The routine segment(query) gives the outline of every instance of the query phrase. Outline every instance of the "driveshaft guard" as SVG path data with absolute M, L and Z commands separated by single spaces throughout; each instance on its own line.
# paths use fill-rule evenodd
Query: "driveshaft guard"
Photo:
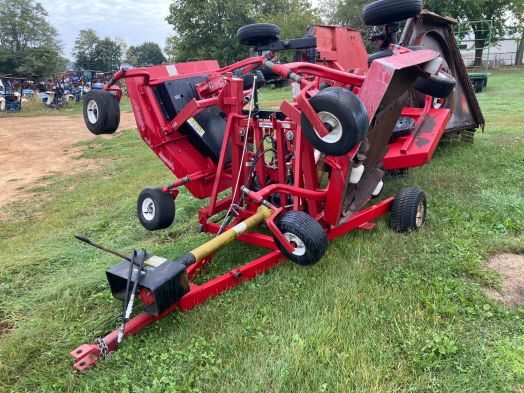
M 144 265 L 144 270 L 139 280 L 139 287 L 148 290 L 155 300 L 144 304 L 145 311 L 156 316 L 160 315 L 187 293 L 189 292 L 189 282 L 185 266 L 181 263 L 146 254 L 146 259 Z M 124 300 L 127 280 L 129 271 L 129 261 L 123 261 L 107 270 L 106 274 L 112 294 L 117 299 Z M 137 276 L 138 269 L 135 265 L 131 285 L 132 285 Z

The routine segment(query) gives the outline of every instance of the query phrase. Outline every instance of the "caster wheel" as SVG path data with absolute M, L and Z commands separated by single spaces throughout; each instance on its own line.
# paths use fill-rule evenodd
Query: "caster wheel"
M 150 231 L 168 228 L 173 223 L 175 215 L 175 204 L 171 195 L 158 188 L 147 188 L 142 191 L 137 201 L 137 213 L 139 220 L 143 227 Z
M 422 0 L 377 0 L 365 6 L 362 12 L 362 17 L 365 24 L 369 26 L 376 26 L 393 23 L 417 16 L 422 10 Z
M 311 105 L 329 131 L 329 133 L 323 137 L 316 131 L 306 116 L 302 112 L 301 119 L 301 124 L 303 133 L 314 148 L 324 154 L 334 156 L 340 156 L 349 153 L 364 137 L 369 127 L 367 110 L 361 100 L 353 93 L 349 90 L 339 87 L 326 87 L 308 101 Z
M 396 195 L 391 208 L 391 228 L 395 231 L 402 233 L 407 233 L 419 229 L 425 222 L 427 207 L 427 203 L 425 194 L 421 189 L 415 188 L 402 188 Z
M 105 91 L 92 90 L 87 93 L 84 99 L 83 108 L 83 115 L 85 123 L 90 132 L 96 135 L 107 134 L 113 134 L 118 128 L 120 120 L 120 110 L 117 98 L 109 92 Z
M 293 253 L 289 253 L 278 240 L 274 238 L 276 244 L 283 255 L 293 262 L 300 265 L 312 265 L 318 262 L 327 251 L 328 241 L 326 234 L 321 225 L 305 212 L 299 211 L 289 211 L 282 215 L 276 223 L 277 226 L 287 240 L 295 246 Z
M 238 29 L 237 33 L 237 37 L 239 41 L 242 45 L 251 46 L 256 46 L 267 45 L 278 40 L 280 31 L 279 27 L 273 24 L 263 23 L 254 24 L 246 25 Z

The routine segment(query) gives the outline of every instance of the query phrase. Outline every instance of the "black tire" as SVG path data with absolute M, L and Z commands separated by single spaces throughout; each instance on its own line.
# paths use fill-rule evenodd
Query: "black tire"
M 243 90 L 247 90 L 252 89 L 254 76 L 255 75 L 257 76 L 256 83 L 256 89 L 263 88 L 266 84 L 266 80 L 263 73 L 259 70 L 254 71 L 244 75 L 241 75 L 240 78 L 243 79 Z
M 384 50 L 372 54 L 368 56 L 368 67 L 372 65 L 370 64 L 375 60 L 382 58 L 389 57 L 393 55 L 393 52 L 390 50 Z
M 368 61 L 368 68 L 374 60 L 391 56 L 394 54 L 391 50 L 384 50 L 382 51 L 376 52 L 370 55 L 369 54 Z M 423 50 L 425 48 L 422 46 L 409 46 L 405 47 L 413 51 Z
M 454 77 L 448 73 L 441 70 L 437 75 L 431 75 L 428 79 L 420 77 L 416 80 L 415 84 L 415 88 L 422 93 L 431 96 L 439 98 L 446 98 L 450 96 L 454 89 L 456 84 L 456 81 Z
M 424 50 L 425 48 L 424 46 L 420 45 L 414 45 L 410 46 L 407 46 L 405 47 L 411 50 L 414 51 Z
M 106 91 L 92 90 L 85 95 L 83 106 L 83 115 L 85 123 L 90 132 L 96 135 L 107 134 L 111 134 L 115 132 L 118 127 L 120 119 L 120 113 L 118 101 L 114 95 Z
M 253 46 L 261 46 L 269 44 L 278 40 L 279 38 L 280 28 L 274 24 L 262 23 L 252 24 L 241 27 L 237 32 L 237 37 L 239 41 L 242 45 Z
M 294 253 L 289 253 L 275 237 L 274 238 L 276 244 L 283 255 L 293 262 L 300 265 L 311 265 L 317 263 L 323 256 L 327 250 L 328 244 L 327 236 L 321 225 L 305 212 L 299 211 L 288 211 L 281 216 L 275 223 L 279 229 L 296 247 Z
M 365 6 L 362 12 L 362 17 L 366 25 L 373 26 L 383 25 L 403 20 L 417 16 L 422 10 L 422 0 L 378 0 Z
M 330 83 L 325 82 L 321 82 L 319 85 L 319 91 L 323 90 L 332 86 L 332 85 L 328 84 Z
M 340 156 L 346 154 L 354 148 L 357 144 L 361 142 L 369 127 L 367 110 L 359 98 L 349 90 L 339 87 L 330 87 L 321 91 L 310 99 L 309 101 L 315 111 L 325 123 L 331 126 L 332 131 L 323 138 L 319 136 L 306 116 L 302 112 L 301 119 L 301 124 L 303 133 L 314 148 L 325 154 L 335 156 Z
M 144 228 L 150 231 L 158 230 L 167 228 L 173 223 L 175 215 L 175 204 L 171 195 L 158 188 L 147 188 L 142 191 L 139 196 L 137 202 L 137 214 L 140 222 Z
M 106 101 L 109 114 L 106 120 L 106 133 L 110 134 L 114 133 L 118 129 L 120 121 L 120 109 L 118 100 L 116 96 L 109 92 L 105 96 Z
M 418 229 L 424 224 L 427 210 L 427 203 L 425 194 L 421 189 L 415 188 L 402 188 L 395 196 L 391 209 L 391 228 L 395 231 L 402 233 L 410 232 Z

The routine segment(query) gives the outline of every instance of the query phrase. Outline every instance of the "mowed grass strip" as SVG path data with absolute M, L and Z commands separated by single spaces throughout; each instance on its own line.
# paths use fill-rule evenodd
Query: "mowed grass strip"
M 85 158 L 104 161 L 97 170 L 57 179 L 50 185 L 39 189 L 43 196 L 34 202 L 7 206 L 12 220 L 0 222 L 0 335 L 0 391 L 290 392 L 492 391 L 520 391 L 524 389 L 524 308 L 509 309 L 486 298 L 482 287 L 500 285 L 498 276 L 484 267 L 489 256 L 500 252 L 524 253 L 524 70 L 492 74 L 487 90 L 478 96 L 487 120 L 486 132 L 477 132 L 473 145 L 460 140 L 442 141 L 430 165 L 410 171 L 409 176 L 387 182 L 384 197 L 404 186 L 417 186 L 427 191 L 429 208 L 426 227 L 408 236 L 392 233 L 386 216 L 372 232 L 356 231 L 332 241 L 325 257 L 315 266 L 303 268 L 287 262 L 184 314 L 175 313 L 126 341 L 121 349 L 83 375 L 73 372 L 69 351 L 117 327 L 121 305 L 110 296 L 103 271 L 117 262 L 116 258 L 75 242 L 72 236 L 78 232 L 123 251 L 144 247 L 155 254 L 173 258 L 183 254 L 209 237 L 196 232 L 197 211 L 206 204 L 191 197 L 184 189 L 178 197 L 175 224 L 167 230 L 149 234 L 135 218 L 135 200 L 142 188 L 167 184 L 174 178 L 135 132 L 120 132 L 112 138 L 85 142 Z M 236 243 L 218 253 L 206 278 L 259 256 L 263 250 Z M 278 105 L 279 98 L 290 96 L 289 89 L 264 91 L 261 96 L 266 106 Z

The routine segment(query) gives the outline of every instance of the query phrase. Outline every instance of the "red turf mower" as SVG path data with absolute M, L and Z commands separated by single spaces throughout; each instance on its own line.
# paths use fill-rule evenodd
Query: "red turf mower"
M 450 96 L 455 86 L 455 78 L 441 70 L 443 59 L 437 51 L 396 45 L 394 22 L 417 16 L 422 8 L 419 0 L 379 0 L 366 7 L 363 14 L 366 24 L 385 25 L 380 41 L 387 46 L 388 56 L 369 60 L 359 32 L 342 27 L 316 26 L 302 39 L 279 40 L 277 26 L 268 24 L 247 25 L 238 30 L 238 37 L 243 44 L 253 47 L 257 55 L 223 68 L 215 61 L 200 61 L 118 71 L 103 91 L 90 91 L 84 99 L 84 116 L 87 127 L 95 134 L 111 134 L 118 128 L 121 90 L 116 82 L 125 80 L 139 131 L 143 139 L 179 180 L 169 186 L 145 189 L 138 198 L 137 211 L 141 223 L 148 230 L 167 228 L 172 224 L 175 214 L 174 202 L 182 185 L 197 199 L 209 198 L 209 205 L 198 213 L 201 230 L 216 235 L 204 244 L 173 261 L 136 251 L 130 257 L 116 253 L 124 260 L 106 272 L 113 296 L 124 301 L 123 326 L 93 344 L 85 344 L 71 352 L 77 371 L 85 370 L 116 347 L 123 337 L 133 334 L 177 309 L 185 311 L 226 290 L 265 271 L 286 258 L 300 265 L 311 265 L 318 262 L 327 250 L 329 240 L 355 229 L 371 230 L 375 225 L 372 221 L 390 211 L 392 229 L 401 232 L 416 230 L 424 223 L 427 205 L 424 191 L 406 187 L 393 196 L 366 207 L 382 191 L 384 170 L 423 165 L 429 161 L 451 115 L 451 109 L 434 105 Z M 235 239 L 270 249 L 268 254 L 201 285 L 192 282 L 219 249 Z M 293 101 L 283 101 L 278 112 L 259 110 L 257 92 L 264 82 L 260 69 L 265 68 L 280 76 L 292 80 L 298 87 Z M 297 50 L 297 63 L 278 64 L 277 52 L 281 50 Z M 406 107 L 413 89 L 425 95 L 423 107 Z M 136 293 L 139 293 L 145 311 L 128 321 Z M 271 235 L 256 233 L 251 229 L 264 224 Z

